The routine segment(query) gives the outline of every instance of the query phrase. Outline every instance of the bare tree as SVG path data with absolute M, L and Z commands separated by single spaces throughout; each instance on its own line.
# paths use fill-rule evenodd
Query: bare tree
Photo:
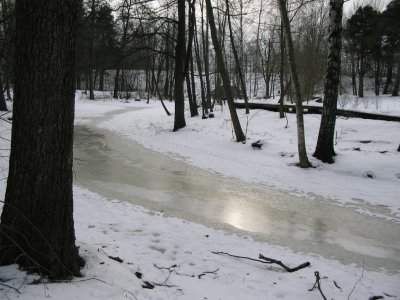
M 227 97 L 228 105 L 231 117 L 232 123 L 236 137 L 236 142 L 245 142 L 246 138 L 242 130 L 238 116 L 236 110 L 234 103 L 233 95 L 231 87 L 229 75 L 226 69 L 222 52 L 222 48 L 218 39 L 216 27 L 214 18 L 212 5 L 210 0 L 206 0 L 206 7 L 209 25 L 213 44 L 217 59 L 218 68 L 221 76 L 226 97 Z
M 296 109 L 297 131 L 298 145 L 299 165 L 303 168 L 307 168 L 311 166 L 307 156 L 305 141 L 304 123 L 303 112 L 302 99 L 296 65 L 294 54 L 294 50 L 289 20 L 286 5 L 285 0 L 278 0 L 284 30 L 285 38 L 287 49 L 289 62 L 291 71 L 291 75 L 295 90 L 296 98 Z
M 325 95 L 323 105 L 323 110 L 316 149 L 313 156 L 324 162 L 333 163 L 334 161 L 333 157 L 336 155 L 334 149 L 334 138 L 336 115 L 338 92 L 341 61 L 341 48 L 342 44 L 341 40 L 342 26 L 343 0 L 330 0 L 329 27 L 329 52 L 325 86 L 324 91 Z
M 186 123 L 184 115 L 184 82 L 185 78 L 184 73 L 184 65 L 186 53 L 185 30 L 186 19 L 185 4 L 185 0 L 178 0 L 178 28 L 177 41 L 175 51 L 175 89 L 174 93 L 175 99 L 174 132 L 186 126 Z

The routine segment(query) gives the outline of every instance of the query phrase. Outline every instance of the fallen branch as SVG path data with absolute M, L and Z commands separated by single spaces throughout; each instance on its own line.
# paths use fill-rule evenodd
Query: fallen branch
M 291 268 L 287 266 L 280 261 L 270 258 L 266 257 L 261 254 L 259 254 L 259 258 L 269 263 L 273 263 L 278 265 L 285 269 L 287 272 L 291 273 L 307 267 L 310 266 L 310 262 L 306 262 L 294 268 Z
M 201 277 L 207 274 L 212 274 L 216 275 L 216 272 L 220 271 L 219 270 L 219 268 L 215 269 L 217 270 L 211 271 L 206 271 L 198 275 L 197 275 L 200 280 L 201 278 Z
M 318 289 L 320 293 L 324 300 L 328 300 L 327 299 L 322 291 L 321 286 L 321 282 L 320 284 L 321 279 L 318 271 L 316 271 L 314 272 L 316 279 L 316 280 L 313 287 L 308 291 L 312 291 L 316 288 Z
M 286 271 L 291 273 L 307 267 L 310 266 L 310 262 L 306 262 L 294 268 L 290 268 L 280 261 L 270 258 L 266 257 L 261 254 L 258 255 L 260 259 L 256 259 L 244 256 L 239 256 L 231 254 L 226 252 L 218 251 L 210 251 L 214 254 L 220 255 L 221 254 L 237 258 L 249 260 L 259 262 L 266 264 L 276 264 L 280 266 L 286 270 Z
M 123 260 L 119 257 L 108 255 L 103 249 L 99 249 L 100 251 L 104 253 L 107 257 L 120 263 L 123 263 Z

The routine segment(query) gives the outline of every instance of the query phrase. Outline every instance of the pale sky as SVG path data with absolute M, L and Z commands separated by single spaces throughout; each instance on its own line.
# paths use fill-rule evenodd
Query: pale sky
M 346 15 L 348 14 L 352 14 L 352 12 L 354 12 L 357 7 L 362 6 L 369 4 L 381 11 L 383 11 L 386 7 L 390 0 L 349 0 L 345 2 L 344 7 L 344 11 Z

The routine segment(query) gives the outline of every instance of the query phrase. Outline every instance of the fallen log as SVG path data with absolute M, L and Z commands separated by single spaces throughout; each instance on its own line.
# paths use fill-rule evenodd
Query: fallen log
M 371 113 L 355 111 L 348 110 L 338 109 L 336 115 L 338 116 L 358 118 L 376 120 L 400 122 L 400 116 L 395 116 Z M 259 103 L 248 103 L 250 109 L 260 109 L 278 112 L 279 110 L 279 104 Z M 323 106 L 312 106 L 306 105 L 303 106 L 304 114 L 322 114 Z M 288 113 L 295 113 L 296 109 L 294 105 L 283 104 L 284 111 Z M 235 103 L 236 108 L 244 108 L 246 107 L 244 103 Z

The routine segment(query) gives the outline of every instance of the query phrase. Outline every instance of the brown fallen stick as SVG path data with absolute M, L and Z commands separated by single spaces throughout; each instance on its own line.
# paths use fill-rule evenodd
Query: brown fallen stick
M 278 265 L 285 269 L 286 271 L 291 273 L 307 267 L 310 266 L 310 262 L 306 262 L 294 268 L 290 268 L 280 261 L 270 258 L 266 257 L 261 254 L 259 254 L 259 258 L 269 263 L 273 263 Z
M 310 262 L 306 262 L 294 268 L 290 268 L 280 261 L 266 257 L 261 254 L 258 255 L 260 259 L 256 259 L 244 256 L 239 256 L 231 254 L 226 252 L 218 251 L 210 251 L 214 254 L 221 254 L 237 258 L 249 260 L 259 262 L 266 264 L 276 264 L 280 266 L 286 270 L 288 272 L 294 272 L 307 267 L 310 266 Z

